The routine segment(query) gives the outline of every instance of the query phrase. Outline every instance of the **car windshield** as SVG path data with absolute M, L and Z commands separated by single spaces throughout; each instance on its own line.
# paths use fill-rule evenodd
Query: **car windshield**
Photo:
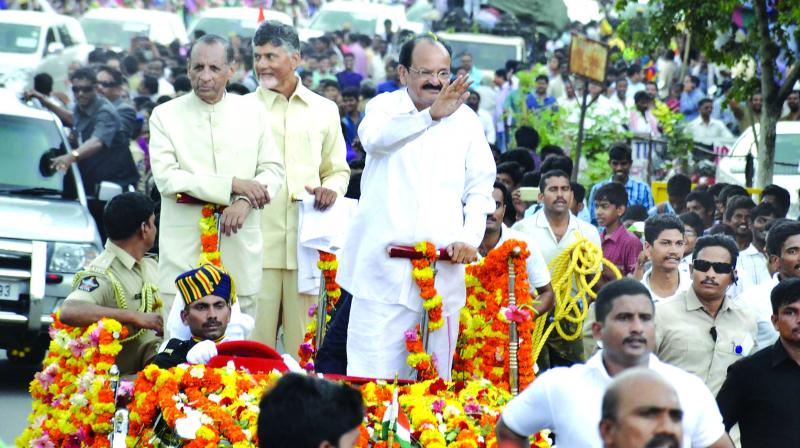
M 34 118 L 4 115 L 0 114 L 0 158 L 3 162 L 0 166 L 0 192 L 8 194 L 12 192 L 24 194 L 47 195 L 75 198 L 73 177 L 71 173 L 67 176 L 60 172 L 53 172 L 50 168 L 50 160 L 54 157 L 66 153 L 61 134 L 53 122 Z
M 353 32 L 371 35 L 375 33 L 377 17 L 372 14 L 354 11 L 345 11 L 323 10 L 317 13 L 308 27 L 315 30 L 330 31 L 340 30 L 347 27 Z
M 33 25 L 29 25 L 9 23 L 0 23 L 0 52 L 5 53 L 30 54 L 35 53 L 39 45 L 40 31 L 40 27 Z
M 774 174 L 779 175 L 798 175 L 798 164 L 800 164 L 800 134 L 777 134 L 775 144 L 775 155 Z
M 466 42 L 450 40 L 447 42 L 451 45 L 453 57 L 453 63 L 458 66 L 461 55 L 465 52 L 469 52 L 472 55 L 475 67 L 482 70 L 494 70 L 505 65 L 506 61 L 511 60 L 519 59 L 515 45 L 471 42 Z
M 150 33 L 150 25 L 145 23 L 130 21 L 125 22 L 93 18 L 83 18 L 80 22 L 89 44 L 97 46 L 110 47 L 116 47 L 126 49 L 130 47 L 132 38 L 140 36 L 148 37 Z
M 194 29 L 204 31 L 208 34 L 216 34 L 222 36 L 229 36 L 232 32 L 241 37 L 250 38 L 254 35 L 257 25 L 256 17 L 251 20 L 245 20 L 230 18 L 200 18 Z

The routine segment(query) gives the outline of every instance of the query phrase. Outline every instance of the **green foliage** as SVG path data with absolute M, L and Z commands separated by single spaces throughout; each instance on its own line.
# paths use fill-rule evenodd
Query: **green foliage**
M 610 177 L 612 172 L 608 164 L 608 152 L 599 152 L 592 157 L 587 159 L 587 164 L 586 168 L 580 171 L 579 174 L 578 182 L 589 190 L 593 185 Z

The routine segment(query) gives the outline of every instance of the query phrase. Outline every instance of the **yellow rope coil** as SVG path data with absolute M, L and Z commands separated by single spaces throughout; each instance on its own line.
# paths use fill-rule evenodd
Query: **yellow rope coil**
M 550 311 L 538 317 L 536 321 L 536 329 L 533 336 L 533 360 L 536 361 L 553 329 L 566 341 L 573 341 L 579 338 L 582 332 L 582 326 L 588 311 L 590 300 L 596 298 L 596 294 L 592 289 L 601 278 L 604 265 L 608 267 L 618 279 L 622 277 L 618 268 L 608 260 L 604 258 L 601 248 L 578 233 L 575 241 L 548 265 L 552 278 L 551 282 L 555 298 L 555 303 L 552 311 L 553 315 L 553 322 L 547 325 L 547 321 Z M 562 327 L 563 320 L 577 325 L 575 331 L 569 335 Z

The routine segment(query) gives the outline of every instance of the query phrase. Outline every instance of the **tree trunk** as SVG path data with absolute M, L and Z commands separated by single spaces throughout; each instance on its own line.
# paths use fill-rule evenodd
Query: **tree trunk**
M 778 55 L 777 45 L 772 41 L 769 29 L 766 0 L 754 0 L 753 4 L 759 37 L 761 78 L 762 105 L 758 143 L 756 187 L 763 188 L 767 185 L 772 183 L 774 167 L 776 124 L 781 114 L 782 100 L 779 105 L 778 92 L 779 88 L 775 81 L 775 61 Z

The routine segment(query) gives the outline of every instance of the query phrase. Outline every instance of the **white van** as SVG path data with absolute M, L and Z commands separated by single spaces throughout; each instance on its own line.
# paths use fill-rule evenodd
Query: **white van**
M 465 52 L 469 52 L 473 58 L 473 65 L 481 71 L 482 77 L 493 77 L 495 70 L 505 67 L 505 63 L 509 60 L 516 60 L 521 61 L 525 59 L 525 42 L 523 38 L 518 36 L 498 36 L 485 34 L 463 33 L 451 33 L 441 32 L 436 34 L 443 39 L 451 46 L 453 54 L 453 65 L 458 66 L 461 55 Z
M 18 89 L 30 87 L 34 74 L 45 72 L 54 78 L 54 90 L 62 90 L 67 81 L 69 65 L 73 62 L 85 63 L 91 49 L 77 20 L 67 16 L 49 13 L 32 11 L 6 11 L 0 11 L 0 84 Z
M 306 41 L 311 38 L 320 36 L 326 33 L 348 28 L 352 32 L 371 36 L 384 33 L 384 21 L 388 19 L 392 21 L 392 31 L 396 32 L 408 27 L 405 11 L 402 5 L 393 5 L 365 2 L 341 0 L 335 0 L 329 3 L 323 3 L 320 9 L 312 18 L 307 29 L 298 29 L 301 41 Z
M 151 41 L 165 45 L 169 45 L 177 39 L 182 45 L 188 43 L 187 33 L 183 21 L 177 14 L 161 11 L 137 9 L 115 8 L 99 8 L 88 11 L 80 20 L 80 24 L 86 35 L 89 44 L 99 47 L 107 48 L 116 51 L 129 50 L 132 38 L 141 36 L 148 37 Z
M 221 7 L 204 10 L 199 16 L 190 26 L 188 35 L 192 36 L 195 30 L 201 30 L 209 34 L 216 34 L 224 37 L 228 37 L 232 34 L 248 39 L 252 38 L 258 26 L 259 9 L 255 8 L 242 7 Z M 282 12 L 269 10 L 263 10 L 266 21 L 276 21 L 286 25 L 293 26 L 292 20 L 290 16 Z

